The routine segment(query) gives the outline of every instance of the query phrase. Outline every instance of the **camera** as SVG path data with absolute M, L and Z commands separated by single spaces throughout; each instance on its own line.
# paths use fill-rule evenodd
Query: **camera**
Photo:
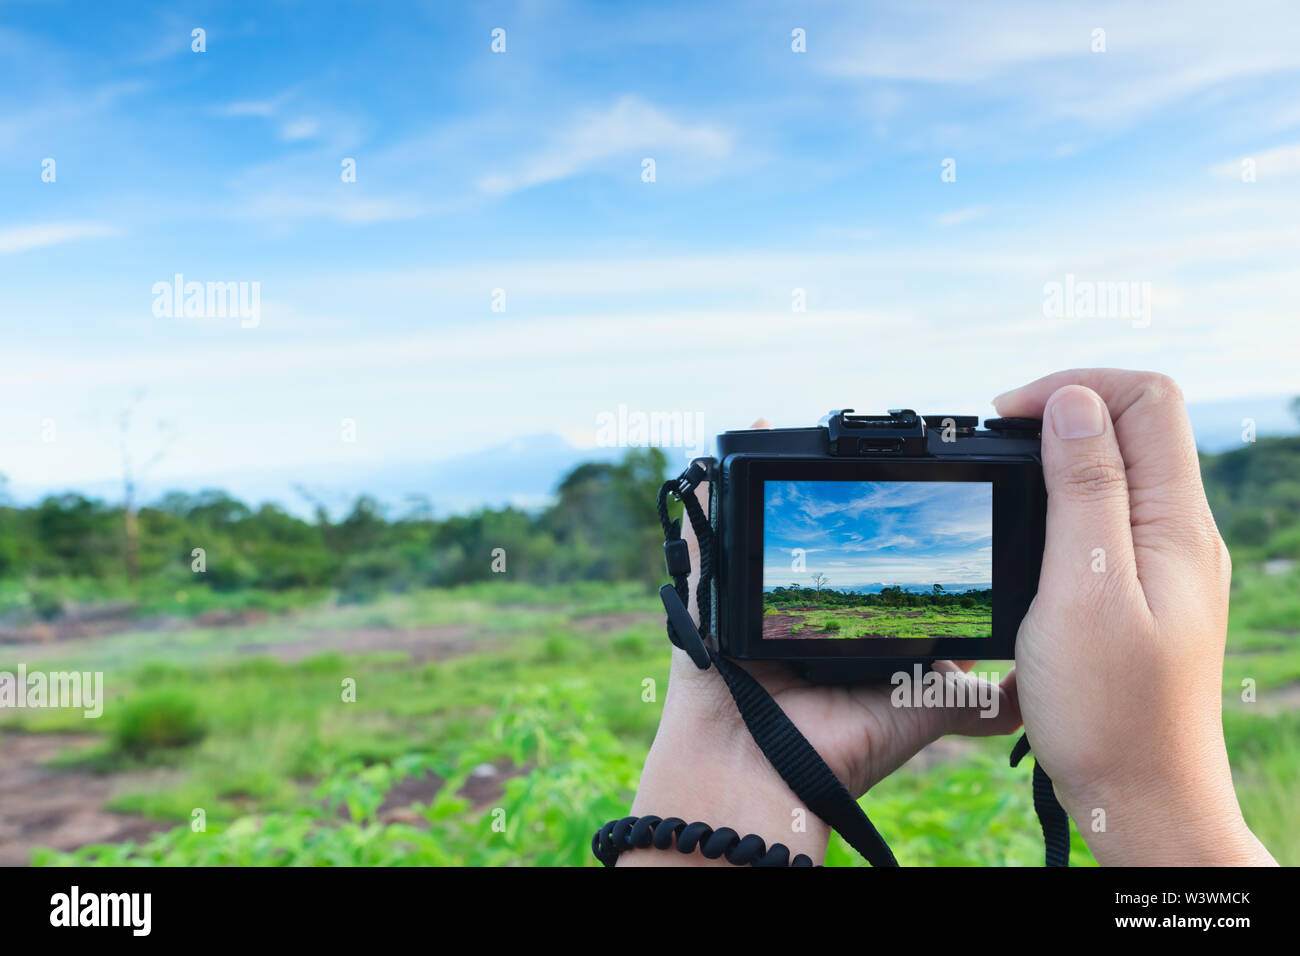
M 845 409 L 829 413 L 816 427 L 728 431 L 717 437 L 717 458 L 701 463 L 709 481 L 709 521 L 713 529 L 707 629 L 717 651 L 733 659 L 786 661 L 817 682 L 856 682 L 942 659 L 1013 659 L 1016 632 L 1036 592 L 1043 551 L 1046 501 L 1040 454 L 1041 421 L 1026 419 L 989 419 L 981 430 L 977 416 L 922 416 L 907 408 L 874 417 Z

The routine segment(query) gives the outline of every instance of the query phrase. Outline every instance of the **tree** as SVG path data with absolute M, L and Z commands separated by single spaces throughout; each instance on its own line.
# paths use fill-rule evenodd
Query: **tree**
M 130 437 L 135 409 L 145 396 L 143 390 L 136 394 L 120 414 L 119 422 L 123 483 L 123 508 L 125 543 L 124 556 L 127 576 L 130 581 L 135 582 L 139 576 L 138 547 L 138 517 L 135 499 L 137 476 L 142 476 L 163 458 L 176 437 L 176 430 L 170 423 L 158 421 L 159 443 L 153 455 L 137 470 L 133 466 Z
M 824 573 L 818 572 L 811 575 L 813 584 L 818 594 L 828 581 L 828 578 Z

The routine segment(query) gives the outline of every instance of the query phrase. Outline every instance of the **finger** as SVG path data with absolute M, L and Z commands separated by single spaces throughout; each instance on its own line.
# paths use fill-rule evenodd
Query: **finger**
M 898 707 L 893 698 L 894 690 L 890 691 L 890 708 L 898 717 L 891 729 L 891 749 L 900 765 L 927 744 L 949 733 L 971 736 L 1003 735 L 1011 732 L 1022 722 L 1014 689 L 979 676 L 965 673 L 948 661 L 935 661 L 931 668 L 943 680 L 941 706 Z
M 1016 671 L 1014 665 L 1008 673 L 1001 681 L 1001 685 L 1006 692 L 1012 697 L 1016 699 L 1018 705 L 1018 688 Z
M 1195 442 L 1180 389 L 1169 377 L 1154 373 L 1109 369 L 1081 369 L 1056 373 L 997 397 L 994 402 L 1000 416 L 1041 418 L 1048 400 L 1062 385 L 1084 385 L 1099 394 L 1108 408 L 1125 469 L 1130 503 L 1132 535 L 1139 579 L 1146 583 L 1159 575 L 1164 581 L 1185 578 L 1189 562 L 1220 562 L 1223 548 L 1204 494 Z
M 1104 604 L 1107 593 L 1137 585 L 1130 519 L 1130 504 L 1124 464 L 1107 408 L 1097 393 L 1081 385 L 1065 385 L 1048 398 L 1043 414 L 1042 461 L 1047 494 L 1046 540 L 1039 589 L 1044 598 L 1062 607 L 1088 601 L 1095 607 Z
M 1022 725 L 1022 719 L 1015 694 L 1008 691 L 1006 685 L 992 682 L 982 678 L 975 678 L 977 686 L 974 690 L 977 700 L 988 702 L 980 707 L 958 707 L 948 708 L 949 724 L 946 732 L 965 736 L 1000 736 L 1012 733 Z
M 875 715 L 865 749 L 868 759 L 865 776 L 870 783 L 877 782 L 896 770 L 929 744 L 948 734 L 983 736 L 1008 734 L 1021 724 L 1021 718 L 1014 693 L 1008 693 L 1005 687 L 964 673 L 945 660 L 933 663 L 934 670 L 944 675 L 944 704 L 937 706 L 915 706 L 910 694 L 923 692 L 892 681 L 888 684 L 861 685 L 851 691 L 859 700 L 865 712 Z M 895 698 L 898 693 L 905 695 L 902 703 Z
M 1008 674 L 1002 678 L 999 685 L 1004 695 L 1004 699 L 1008 708 L 1017 715 L 1018 723 L 1008 732 L 1013 732 L 1023 724 L 1023 718 L 1019 706 L 1018 687 L 1015 668 L 1013 664 Z

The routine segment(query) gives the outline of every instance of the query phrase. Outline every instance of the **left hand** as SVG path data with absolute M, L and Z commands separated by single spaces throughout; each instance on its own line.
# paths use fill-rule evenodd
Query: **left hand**
M 720 674 L 699 670 L 684 651 L 673 647 L 670 679 L 659 729 L 645 765 L 631 814 L 673 816 L 761 836 L 769 845 L 779 842 L 821 864 L 829 841 L 829 827 L 804 807 L 753 741 Z M 896 686 L 890 683 L 849 686 L 814 685 L 796 676 L 786 664 L 743 662 L 745 669 L 765 688 L 856 799 L 931 742 L 950 732 L 970 736 L 1005 735 L 1021 725 L 1013 675 L 968 695 L 967 700 L 996 699 L 996 716 L 984 717 L 976 707 L 897 707 L 890 701 Z M 700 855 L 649 850 L 630 850 L 620 855 L 619 865 L 729 865 L 722 861 L 708 861 Z M 694 596 L 699 566 L 698 546 L 688 521 L 682 531 L 691 553 L 690 611 L 696 617 Z M 975 661 L 941 662 L 934 664 L 935 671 L 954 674 L 970 670 Z M 695 492 L 707 509 L 707 484 Z M 801 832 L 792 825 L 802 818 L 807 828 Z M 761 421 L 753 427 L 769 427 Z

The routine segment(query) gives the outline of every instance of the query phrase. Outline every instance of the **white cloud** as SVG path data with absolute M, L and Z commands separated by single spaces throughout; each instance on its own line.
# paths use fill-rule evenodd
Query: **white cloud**
M 1246 158 L 1253 160 L 1257 179 L 1266 180 L 1300 173 L 1300 143 L 1265 150 L 1213 165 L 1209 171 L 1216 176 L 1229 179 L 1241 179 Z
M 231 213 L 232 218 L 265 221 L 325 220 L 357 225 L 410 220 L 424 215 L 429 211 L 423 204 L 394 197 L 342 197 L 296 195 L 274 192 L 254 196 L 240 203 Z
M 308 117 L 302 117 L 289 122 L 283 125 L 280 132 L 281 139 L 286 142 L 295 142 L 315 138 L 319 131 L 319 125 L 316 120 Z
M 62 222 L 0 228 L 0 254 L 9 254 L 76 241 L 106 238 L 116 234 L 116 229 L 108 224 L 93 222 Z
M 488 195 L 501 195 L 585 173 L 616 157 L 644 158 L 642 153 L 661 162 L 667 156 L 677 157 L 694 166 L 715 164 L 729 156 L 732 146 L 732 134 L 709 124 L 688 125 L 633 96 L 623 96 L 607 111 L 580 115 L 543 150 L 512 168 L 492 173 L 479 179 L 478 188 Z M 639 175 L 639 166 L 629 170 L 628 176 Z M 652 156 L 657 149 L 662 155 Z
M 299 94 L 296 86 L 266 98 L 233 101 L 214 108 L 213 114 L 229 118 L 252 118 L 270 120 L 284 117 L 287 112 L 286 105 Z M 278 137 L 282 142 L 293 143 L 316 139 L 322 134 L 322 124 L 320 116 L 300 115 L 284 119 L 278 125 Z M 341 127 L 347 125 L 336 116 L 330 118 L 335 126 Z
M 987 212 L 987 207 L 973 206 L 955 210 L 939 215 L 936 219 L 936 224 L 945 228 L 956 226 L 982 218 Z
M 1300 103 L 1296 103 L 1279 110 L 1273 117 L 1273 127 L 1277 129 L 1282 129 L 1296 126 L 1300 126 Z
M 107 83 L 93 88 L 62 92 L 28 103 L 21 112 L 0 115 L 0 152 L 18 148 L 25 156 L 32 143 L 48 138 L 54 130 L 77 128 L 84 137 L 115 110 L 120 102 L 145 91 L 146 85 L 134 79 Z
M 279 107 L 280 97 L 266 100 L 240 101 L 234 102 L 218 107 L 215 111 L 218 115 L 230 117 L 258 117 L 265 118 L 273 116 Z
M 873 10 L 869 23 L 845 23 L 824 41 L 829 50 L 814 64 L 831 75 L 849 79 L 963 86 L 1012 104 L 1026 118 L 1078 119 L 1098 123 L 1126 120 L 1191 95 L 1238 80 L 1289 73 L 1300 68 L 1300 44 L 1296 44 L 1297 8 L 1284 0 L 1241 0 L 1229 8 L 1212 0 L 1184 0 L 1136 5 L 1118 0 L 1087 5 L 1048 5 L 1024 0 L 1000 4 L 991 10 L 977 4 L 959 5 L 917 2 Z M 1092 52 L 1093 30 L 1105 30 L 1106 52 Z

